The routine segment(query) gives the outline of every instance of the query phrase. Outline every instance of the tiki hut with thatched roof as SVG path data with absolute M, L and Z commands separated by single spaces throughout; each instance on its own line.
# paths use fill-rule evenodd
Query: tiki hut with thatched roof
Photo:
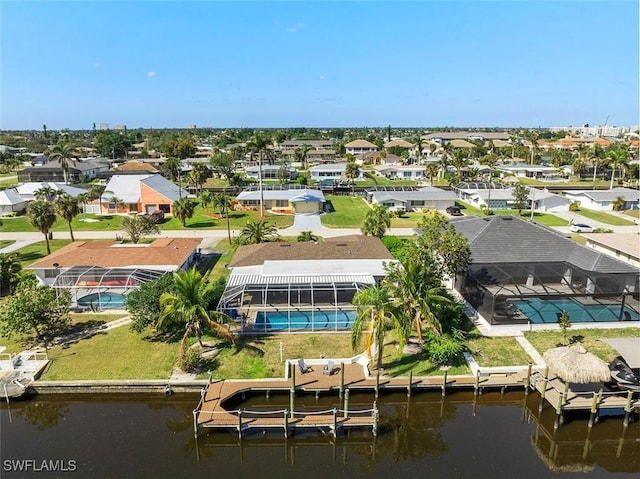
M 593 354 L 588 352 L 581 344 L 575 344 L 573 345 L 560 347 L 549 350 L 544 353 L 543 358 L 548 367 L 561 379 L 568 383 L 573 383 L 584 384 L 589 383 L 604 382 L 610 380 L 610 371 L 608 365 Z

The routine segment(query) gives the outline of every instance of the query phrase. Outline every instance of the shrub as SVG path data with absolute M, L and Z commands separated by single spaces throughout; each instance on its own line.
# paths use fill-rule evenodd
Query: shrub
M 574 212 L 579 211 L 579 203 L 577 202 L 572 202 L 569 206 L 569 211 Z
M 613 230 L 605 228 L 595 228 L 593 231 L 593 233 L 612 233 L 613 231 Z
M 446 334 L 442 336 L 438 336 L 432 333 L 428 333 L 425 338 L 426 349 L 431 360 L 438 365 L 442 365 L 454 363 L 459 360 L 462 356 L 465 348 L 463 343 L 454 336 Z
M 179 357 L 179 368 L 186 372 L 195 373 L 199 372 L 202 360 L 200 355 L 201 351 L 199 346 L 195 347 L 189 348 Z

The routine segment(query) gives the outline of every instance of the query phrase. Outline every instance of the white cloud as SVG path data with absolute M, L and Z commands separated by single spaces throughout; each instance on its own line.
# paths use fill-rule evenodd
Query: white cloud
M 321 75 L 319 78 L 320 80 L 324 80 L 326 79 L 325 75 Z
M 154 71 L 149 71 L 147 74 L 148 77 L 154 77 L 156 76 L 156 72 Z
M 292 26 L 287 28 L 286 31 L 289 33 L 293 33 L 297 32 L 297 31 L 305 28 L 307 26 L 303 23 L 296 23 L 296 24 Z

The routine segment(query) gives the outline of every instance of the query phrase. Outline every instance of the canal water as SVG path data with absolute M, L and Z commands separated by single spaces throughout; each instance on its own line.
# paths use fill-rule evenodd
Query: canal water
M 0 414 L 0 477 L 175 478 L 274 478 L 293 477 L 303 479 L 328 478 L 540 478 L 564 476 L 596 478 L 603 477 L 640 477 L 640 421 L 633 422 L 625 429 L 620 417 L 604 417 L 589 431 L 585 417 L 571 417 L 553 434 L 554 411 L 547 406 L 538 413 L 539 395 L 518 392 L 486 392 L 475 399 L 472 392 L 456 392 L 443 397 L 438 393 L 387 394 L 380 396 L 381 428 L 378 437 L 373 437 L 370 429 L 352 430 L 336 438 L 322 431 L 299 432 L 286 440 L 282 432 L 251 431 L 241 441 L 234 432 L 200 432 L 199 439 L 194 439 L 192 411 L 200 396 L 190 394 L 106 397 L 102 396 L 47 395 L 1 405 Z M 285 396 L 247 398 L 237 404 L 248 409 L 288 407 L 289 399 Z M 336 397 L 303 396 L 296 399 L 296 409 L 311 411 L 335 406 Z M 350 407 L 370 407 L 373 401 L 372 394 L 351 395 Z

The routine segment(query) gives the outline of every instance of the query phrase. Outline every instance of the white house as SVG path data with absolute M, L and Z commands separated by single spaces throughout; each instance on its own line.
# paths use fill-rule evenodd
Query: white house
M 283 166 L 275 165 L 262 165 L 262 179 L 279 179 L 279 173 Z M 245 171 L 247 178 L 254 179 L 258 180 L 260 176 L 259 174 L 260 168 L 257 164 L 246 168 Z M 287 171 L 287 180 L 294 180 L 298 175 L 298 171 L 294 168 L 288 167 L 284 167 Z
M 529 188 L 529 197 L 528 195 L 529 205 L 534 201 L 534 210 L 538 212 L 548 212 L 569 211 L 569 207 L 572 202 L 571 200 L 563 196 L 549 192 L 547 189 L 543 189 Z
M 280 213 L 288 214 L 301 213 L 317 213 L 322 212 L 325 199 L 322 191 L 314 189 L 292 188 L 294 189 L 264 189 L 262 193 L 263 204 L 265 209 Z M 234 207 L 239 210 L 257 210 L 260 206 L 261 195 L 259 189 L 251 188 L 240 193 L 236 198 L 237 205 Z
M 374 144 L 366 140 L 360 139 L 345 144 L 345 150 L 347 154 L 358 155 L 364 154 L 377 151 L 378 147 Z
M 640 268 L 640 235 L 633 233 L 589 233 L 587 234 L 582 234 L 587 240 L 586 246 L 613 257 L 639 268 Z
M 614 202 L 620 197 L 624 198 L 624 203 L 621 210 L 638 209 L 640 200 L 640 191 L 628 188 L 624 188 L 620 187 L 609 190 L 587 190 L 573 191 L 567 190 L 563 192 L 566 197 L 572 201 L 578 202 L 581 206 L 590 209 L 602 211 L 612 211 Z
M 35 199 L 36 193 L 39 190 L 43 188 L 49 188 L 57 194 L 64 192 L 75 198 L 79 195 L 87 193 L 87 190 L 63 183 L 57 182 L 27 182 L 16 187 L 15 190 L 20 197 L 27 201 L 31 201 Z
M 346 169 L 347 164 L 344 162 L 340 163 L 316 165 L 308 169 L 311 181 L 328 180 L 338 180 L 345 179 Z
M 0 191 L 0 215 L 2 215 L 21 212 L 27 208 L 28 201 L 20 196 L 15 189 L 8 189 Z
M 366 195 L 367 201 L 372 204 L 381 204 L 391 210 L 398 211 L 413 211 L 427 209 L 445 210 L 449 206 L 453 205 L 456 199 L 455 193 L 438 188 L 428 186 L 417 189 L 408 189 L 400 191 L 390 190 L 367 190 Z
M 381 165 L 373 167 L 377 175 L 388 178 L 393 179 L 420 180 L 425 178 L 425 170 L 423 166 L 409 165 Z

